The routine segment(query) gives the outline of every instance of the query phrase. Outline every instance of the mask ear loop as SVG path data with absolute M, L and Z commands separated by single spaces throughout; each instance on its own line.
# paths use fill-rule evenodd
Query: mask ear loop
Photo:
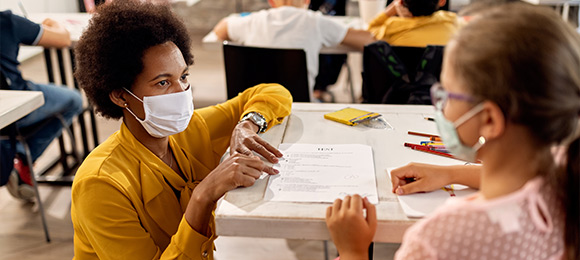
M 142 120 L 138 117 L 137 117 L 135 113 L 128 108 L 128 104 L 126 102 L 123 107 L 131 114 L 140 122 L 144 122 L 146 120 Z M 138 97 L 130 91 L 124 87 L 122 88 L 138 100 L 142 102 L 143 104 L 143 101 Z
M 476 114 L 482 111 L 483 109 L 484 104 L 482 103 L 480 103 L 474 107 L 454 122 L 454 126 L 457 128 L 458 127 L 464 123 Z
M 138 100 L 143 103 L 144 103 L 143 100 L 138 97 L 133 93 L 124 87 L 123 88 L 123 89 Z
M 475 115 L 483 110 L 483 103 L 480 103 L 474 107 L 469 111 L 463 115 L 453 123 L 456 128 L 458 127 L 464 123 L 469 119 Z M 472 147 L 475 151 L 478 151 L 486 142 L 486 138 L 482 136 L 480 136 L 477 141 Z

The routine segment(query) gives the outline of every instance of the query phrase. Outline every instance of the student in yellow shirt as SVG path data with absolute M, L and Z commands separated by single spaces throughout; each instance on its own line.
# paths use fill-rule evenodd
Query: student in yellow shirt
M 376 39 L 385 41 L 391 45 L 405 46 L 424 47 L 427 45 L 445 45 L 457 30 L 457 21 L 455 13 L 446 11 L 436 11 L 439 7 L 445 5 L 446 0 L 395 0 L 390 4 L 382 12 L 370 22 L 368 30 L 374 35 Z
M 282 154 L 256 134 L 279 123 L 290 113 L 292 98 L 287 90 L 277 84 L 263 84 L 248 89 L 229 101 L 193 111 L 192 92 L 187 78 L 189 67 L 193 62 L 188 34 L 184 24 L 165 6 L 128 1 L 116 1 L 98 9 L 89 26 L 76 46 L 77 67 L 75 75 L 97 112 L 108 118 L 123 120 L 120 130 L 113 134 L 87 157 L 78 170 L 72 188 L 72 204 L 71 213 L 74 230 L 75 259 L 213 259 L 215 232 L 214 211 L 217 202 L 227 191 L 240 187 L 251 186 L 262 173 L 277 174 L 275 170 L 253 155 L 254 150 L 274 164 Z M 228 146 L 231 150 L 230 157 L 219 163 Z

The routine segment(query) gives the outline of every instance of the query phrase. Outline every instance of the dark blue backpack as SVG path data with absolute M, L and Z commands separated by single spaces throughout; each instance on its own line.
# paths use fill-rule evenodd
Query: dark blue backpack
M 378 41 L 365 46 L 363 57 L 363 103 L 388 104 L 422 104 L 427 105 L 431 104 L 430 93 L 430 87 L 439 80 L 443 55 L 444 46 L 438 46 L 430 45 L 424 48 L 418 47 L 413 47 L 391 46 L 387 43 L 383 41 Z

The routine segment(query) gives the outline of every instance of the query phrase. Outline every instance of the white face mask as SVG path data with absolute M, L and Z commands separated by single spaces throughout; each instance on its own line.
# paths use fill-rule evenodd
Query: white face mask
M 161 138 L 176 134 L 184 131 L 187 127 L 193 114 L 194 108 L 191 91 L 188 86 L 187 90 L 181 92 L 154 96 L 145 96 L 142 100 L 126 88 L 123 88 L 131 95 L 143 103 L 145 115 L 145 119 L 141 121 L 127 106 L 126 108 L 141 124 L 150 135 L 157 138 Z

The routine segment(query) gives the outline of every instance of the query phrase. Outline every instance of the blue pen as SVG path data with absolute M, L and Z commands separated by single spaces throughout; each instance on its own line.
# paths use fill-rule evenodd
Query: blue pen
M 421 141 L 420 144 L 423 145 L 438 144 L 442 144 L 442 142 L 440 141 Z

